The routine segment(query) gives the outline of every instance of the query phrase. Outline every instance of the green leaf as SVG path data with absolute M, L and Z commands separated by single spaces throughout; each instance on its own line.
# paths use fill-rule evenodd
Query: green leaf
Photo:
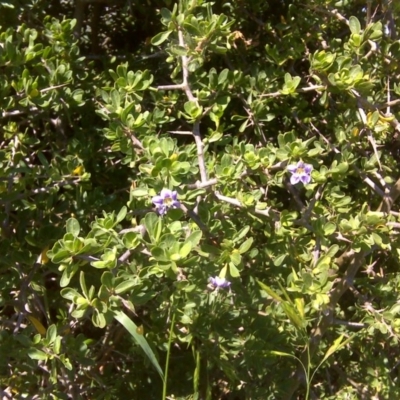
M 108 289 L 112 289 L 114 285 L 114 278 L 113 274 L 109 271 L 106 271 L 102 274 L 101 279 L 101 283 Z
M 85 280 L 84 273 L 82 270 L 80 273 L 80 284 L 82 291 L 82 292 L 86 298 L 90 300 L 89 298 L 87 289 Z
M 337 338 L 327 351 L 324 357 L 320 363 L 319 365 L 320 365 L 326 361 L 329 357 L 337 351 L 344 347 L 347 344 L 353 339 L 355 335 L 352 336 L 348 338 L 343 342 L 342 343 L 344 336 L 343 334 Z
M 67 286 L 72 278 L 78 270 L 79 268 L 79 266 L 75 264 L 68 264 L 64 270 L 60 280 L 60 286 L 63 287 Z
M 49 326 L 46 333 L 46 339 L 48 342 L 50 344 L 54 343 L 55 340 L 57 336 L 57 329 L 55 325 L 53 324 Z
M 359 21 L 356 17 L 352 16 L 349 19 L 349 25 L 350 31 L 354 34 L 359 34 L 361 30 L 361 26 Z
M 164 21 L 165 22 L 169 22 L 171 20 L 172 16 L 171 11 L 168 9 L 163 7 L 162 9 L 161 7 L 160 13 Z
M 61 336 L 56 336 L 53 342 L 53 350 L 56 355 L 60 354 L 61 348 Z
M 127 214 L 127 207 L 125 206 L 123 206 L 119 212 L 116 219 L 115 225 L 116 225 L 125 219 L 125 218 Z
M 284 300 L 275 292 L 273 290 L 263 283 L 257 280 L 257 282 L 261 288 L 263 290 L 270 296 L 275 300 L 279 302 L 283 302 Z
M 135 286 L 139 285 L 137 284 L 139 283 L 135 280 L 127 280 L 117 285 L 114 291 L 115 291 L 116 294 L 122 294 L 128 291 Z
M 160 247 L 154 247 L 151 249 L 151 253 L 154 258 L 158 261 L 168 262 L 169 260 L 169 259 L 166 254 L 164 249 Z
M 285 352 L 277 351 L 271 350 L 273 351 L 268 351 L 268 354 L 279 356 L 283 356 L 287 357 L 296 358 L 296 357 L 290 354 Z
M 106 320 L 104 314 L 95 309 L 92 315 L 92 319 L 93 325 L 99 328 L 104 328 L 106 325 Z
M 336 244 L 335 244 L 331 246 L 328 250 L 326 254 L 328 257 L 333 258 L 339 250 L 340 249 L 338 245 Z
M 376 245 L 381 246 L 382 246 L 383 243 L 382 238 L 380 235 L 374 232 L 372 232 L 371 235 L 373 240 Z
M 71 257 L 71 255 L 69 251 L 62 249 L 58 251 L 57 252 L 57 253 L 52 256 L 51 259 L 53 263 L 57 264 L 62 262 L 65 261 Z
M 157 360 L 155 355 L 144 336 L 138 333 L 138 327 L 126 314 L 121 311 L 113 311 L 114 318 L 125 327 L 125 328 L 135 340 L 142 349 L 159 374 L 162 380 L 164 380 L 164 376 L 161 368 Z
M 123 237 L 123 242 L 126 247 L 131 250 L 137 247 L 140 243 L 140 241 L 137 233 L 133 232 L 127 232 Z
M 218 85 L 223 85 L 227 80 L 230 72 L 229 69 L 225 68 L 227 69 L 222 70 L 218 77 Z
M 299 315 L 297 311 L 292 305 L 287 302 L 282 302 L 282 307 L 285 313 L 292 323 L 297 329 L 303 329 L 305 324 L 305 322 L 303 318 Z
M 242 228 L 238 233 L 234 235 L 233 240 L 234 242 L 238 242 L 239 241 L 246 236 L 250 229 L 250 226 L 246 226 Z M 228 164 L 229 166 L 232 162 L 232 160 L 229 156 L 226 161 Z
M 251 247 L 253 242 L 253 238 L 251 237 L 244 242 L 240 245 L 239 250 L 240 254 L 242 254 L 248 251 Z
M 62 297 L 74 302 L 76 298 L 80 297 L 81 296 L 79 292 L 72 288 L 63 288 L 60 293 Z
M 188 101 L 184 104 L 184 108 L 185 112 L 193 118 L 195 119 L 196 118 L 200 116 L 202 112 L 202 107 L 198 105 L 196 101 Z
M 162 232 L 163 223 L 161 218 L 159 218 L 155 225 L 155 228 L 153 232 L 154 238 L 156 242 L 158 242 L 161 236 Z
M 332 234 L 336 231 L 336 224 L 332 223 L 333 222 L 329 222 L 325 224 L 323 228 L 324 234 L 326 236 L 328 236 Z
M 110 94 L 111 94 L 112 105 L 116 110 L 119 106 L 120 107 L 121 98 L 119 92 L 116 90 L 112 90 Z
M 171 261 L 177 261 L 181 260 L 182 257 L 181 256 L 179 253 L 174 253 L 169 255 L 171 256 L 169 257 Z
M 240 277 L 240 273 L 237 267 L 231 262 L 229 264 L 229 272 L 231 277 L 235 278 Z
M 37 360 L 47 360 L 49 356 L 44 352 L 38 349 L 34 348 L 30 348 L 27 352 L 29 357 L 32 359 Z
M 239 252 L 235 249 L 230 255 L 230 259 L 232 263 L 236 266 L 240 266 L 239 265 L 241 262 L 241 256 Z
M 66 225 L 66 229 L 67 233 L 71 233 L 74 237 L 77 237 L 79 234 L 80 230 L 80 226 L 79 222 L 75 219 L 73 218 L 71 218 L 67 220 Z
M 187 256 L 190 252 L 192 248 L 192 245 L 190 241 L 187 241 L 179 250 L 180 257 L 183 258 L 187 257 Z
M 101 257 L 101 261 L 92 261 L 91 264 L 93 267 L 101 269 L 104 268 L 111 268 L 109 269 L 115 268 L 117 264 L 116 253 L 116 248 L 111 248 L 113 249 L 106 249 L 104 253 Z
M 154 36 L 151 40 L 151 44 L 155 46 L 158 46 L 168 39 L 169 35 L 173 32 L 169 30 L 167 31 L 158 33 L 158 34 Z
M 159 218 L 155 213 L 151 212 L 145 215 L 144 224 L 148 233 L 150 237 L 151 238 L 155 237 L 154 236 L 155 227 L 159 219 Z
M 281 266 L 284 261 L 287 255 L 288 254 L 282 254 L 282 255 L 276 258 L 273 262 L 275 266 Z
M 186 238 L 186 242 L 190 242 L 192 244 L 192 248 L 198 245 L 202 237 L 202 231 L 198 230 L 193 232 Z
M 170 48 L 170 50 L 174 55 L 179 56 L 186 56 L 188 51 L 185 47 L 178 45 L 171 45 Z
M 130 193 L 132 197 L 143 197 L 148 196 L 148 189 L 144 188 L 135 188 L 137 189 L 132 189 Z

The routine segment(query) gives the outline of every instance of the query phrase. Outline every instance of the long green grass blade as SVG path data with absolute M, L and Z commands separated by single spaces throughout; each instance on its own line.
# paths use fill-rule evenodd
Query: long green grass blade
M 118 322 L 122 324 L 143 350 L 150 361 L 156 369 L 160 375 L 162 380 L 164 380 L 164 375 L 162 370 L 156 358 L 147 341 L 142 334 L 138 333 L 138 327 L 126 314 L 121 311 L 113 311 L 114 317 Z

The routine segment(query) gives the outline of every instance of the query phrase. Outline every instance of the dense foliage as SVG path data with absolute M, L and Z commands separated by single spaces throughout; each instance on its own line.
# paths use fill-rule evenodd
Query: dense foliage
M 0 397 L 8 399 L 388 399 L 400 398 L 400 305 L 398 295 L 400 287 L 400 213 L 396 211 L 400 190 L 400 125 L 398 121 L 400 89 L 399 39 L 400 5 L 397 1 L 273 0 L 208 1 L 204 0 L 90 1 L 5 0 L 0 2 L 0 223 Z

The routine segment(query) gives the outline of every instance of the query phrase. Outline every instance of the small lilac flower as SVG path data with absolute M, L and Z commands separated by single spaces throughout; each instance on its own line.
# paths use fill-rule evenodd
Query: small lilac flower
M 292 173 L 292 175 L 290 179 L 291 184 L 294 185 L 301 181 L 304 185 L 310 183 L 311 179 L 311 172 L 313 169 L 312 165 L 308 164 L 306 164 L 302 161 L 300 161 L 296 164 L 290 165 L 287 168 L 288 171 Z
M 215 277 L 211 277 L 210 276 L 209 281 L 214 288 L 227 288 L 232 284 L 224 278 L 221 278 L 217 276 Z
M 157 195 L 152 198 L 152 201 L 156 207 L 157 210 L 160 215 L 165 215 L 169 208 L 179 208 L 180 204 L 178 200 L 177 199 L 177 193 L 176 191 L 172 191 L 168 189 L 162 189 L 160 195 Z

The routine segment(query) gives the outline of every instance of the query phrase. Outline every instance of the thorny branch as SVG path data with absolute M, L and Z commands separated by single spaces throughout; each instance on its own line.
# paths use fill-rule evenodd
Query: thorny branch
M 189 72 L 188 65 L 190 60 L 188 56 L 185 55 L 181 56 L 182 66 L 182 70 L 183 80 L 181 84 L 177 85 L 170 85 L 158 86 L 158 90 L 180 89 L 184 91 L 189 101 L 192 101 L 198 105 L 198 100 L 193 94 L 188 81 L 189 77 Z M 199 166 L 201 181 L 206 183 L 207 179 L 207 174 L 205 164 L 203 149 L 203 144 L 200 132 L 200 121 L 198 120 L 194 122 L 192 134 L 193 134 L 197 149 L 198 162 Z M 179 27 L 178 33 L 178 37 L 180 47 L 186 47 L 182 30 Z
M 239 208 L 248 208 L 250 212 L 261 215 L 266 216 L 272 218 L 275 222 L 279 221 L 279 212 L 273 210 L 269 207 L 265 209 L 250 208 L 242 204 L 239 200 L 229 197 L 220 194 L 219 192 L 215 191 L 214 194 L 218 200 L 222 201 Z

